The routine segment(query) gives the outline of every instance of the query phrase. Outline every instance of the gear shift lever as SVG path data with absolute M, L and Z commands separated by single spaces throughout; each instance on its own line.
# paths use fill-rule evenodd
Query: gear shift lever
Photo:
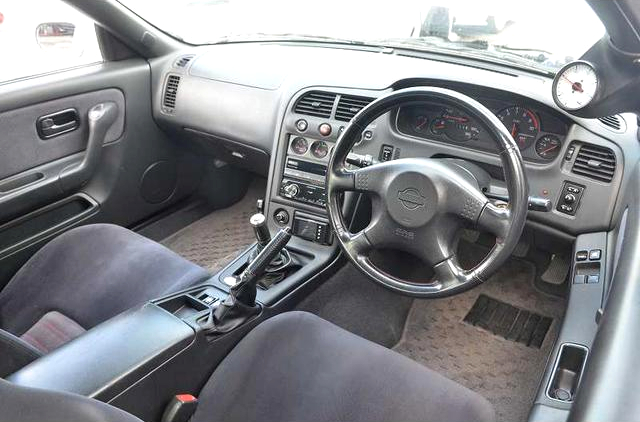
M 229 296 L 211 313 L 206 330 L 213 334 L 221 334 L 229 332 L 260 312 L 260 307 L 255 302 L 257 291 L 257 283 L 273 259 L 278 256 L 291 237 L 291 229 L 287 227 L 278 232 L 274 237 L 248 265 L 238 277 L 238 281 L 230 290 Z
M 261 213 L 257 213 L 252 215 L 250 219 L 250 224 L 254 231 L 258 246 L 257 248 L 259 253 L 270 241 L 271 237 L 269 230 L 267 226 L 266 217 Z

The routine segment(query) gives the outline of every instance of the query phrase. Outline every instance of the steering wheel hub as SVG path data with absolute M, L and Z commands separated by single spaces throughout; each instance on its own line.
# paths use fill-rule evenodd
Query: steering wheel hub
M 423 226 L 429 222 L 437 212 L 437 192 L 430 179 L 422 173 L 415 171 L 407 171 L 393 176 L 385 193 L 386 208 L 391 218 L 399 225 L 409 228 L 415 228 Z

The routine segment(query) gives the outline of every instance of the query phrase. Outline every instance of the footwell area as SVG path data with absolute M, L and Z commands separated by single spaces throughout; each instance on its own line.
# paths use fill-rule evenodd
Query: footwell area
M 217 272 L 247 247 L 254 242 L 254 236 L 249 221 L 250 216 L 256 212 L 256 200 L 264 197 L 266 188 L 264 180 L 256 179 L 252 183 L 243 199 L 229 207 L 215 211 L 187 226 L 163 240 L 161 243 L 185 258 L 205 268 L 213 273 Z
M 415 300 L 409 314 L 402 339 L 393 349 L 411 358 L 482 395 L 492 403 L 496 410 L 498 421 L 526 421 L 531 406 L 550 351 L 557 334 L 565 306 L 564 300 L 538 292 L 533 286 L 535 267 L 529 262 L 517 259 L 511 259 L 485 283 L 467 292 L 449 298 L 430 300 Z M 512 341 L 463 321 L 481 295 L 497 298 L 514 307 L 536 312 L 552 319 L 549 329 L 539 348 L 529 347 L 525 344 Z

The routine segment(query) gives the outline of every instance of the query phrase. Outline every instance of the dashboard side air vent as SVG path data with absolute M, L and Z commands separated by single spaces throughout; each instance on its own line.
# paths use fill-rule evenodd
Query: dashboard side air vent
M 177 93 L 181 77 L 177 75 L 169 75 L 167 79 L 164 91 L 163 100 L 163 107 L 165 112 L 171 112 L 175 109 L 176 105 L 176 101 Z
M 366 97 L 362 97 L 347 95 L 342 95 L 339 99 L 335 117 L 336 120 L 345 121 L 349 121 L 361 110 L 374 100 L 372 98 Z
M 582 144 L 579 149 L 574 163 L 572 168 L 572 172 L 592 179 L 607 183 L 611 182 L 614 176 L 616 167 L 616 157 L 612 150 L 608 148 L 589 144 Z
M 174 66 L 179 68 L 183 68 L 187 66 L 190 61 L 196 56 L 192 55 L 186 55 L 180 57 L 174 62 Z
M 626 131 L 626 123 L 623 118 L 619 115 L 612 115 L 598 118 L 598 120 L 602 125 L 615 132 L 622 133 Z
M 305 94 L 299 99 L 295 105 L 294 110 L 295 113 L 319 117 L 328 118 L 330 117 L 333 109 L 333 107 L 337 94 L 323 91 L 312 91 Z

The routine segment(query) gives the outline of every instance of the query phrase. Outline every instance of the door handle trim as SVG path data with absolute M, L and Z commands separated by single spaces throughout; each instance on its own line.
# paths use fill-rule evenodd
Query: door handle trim
M 49 139 L 72 131 L 76 129 L 80 126 L 80 118 L 76 108 L 70 108 L 42 116 L 37 119 L 36 123 L 36 127 L 38 134 L 41 139 Z

